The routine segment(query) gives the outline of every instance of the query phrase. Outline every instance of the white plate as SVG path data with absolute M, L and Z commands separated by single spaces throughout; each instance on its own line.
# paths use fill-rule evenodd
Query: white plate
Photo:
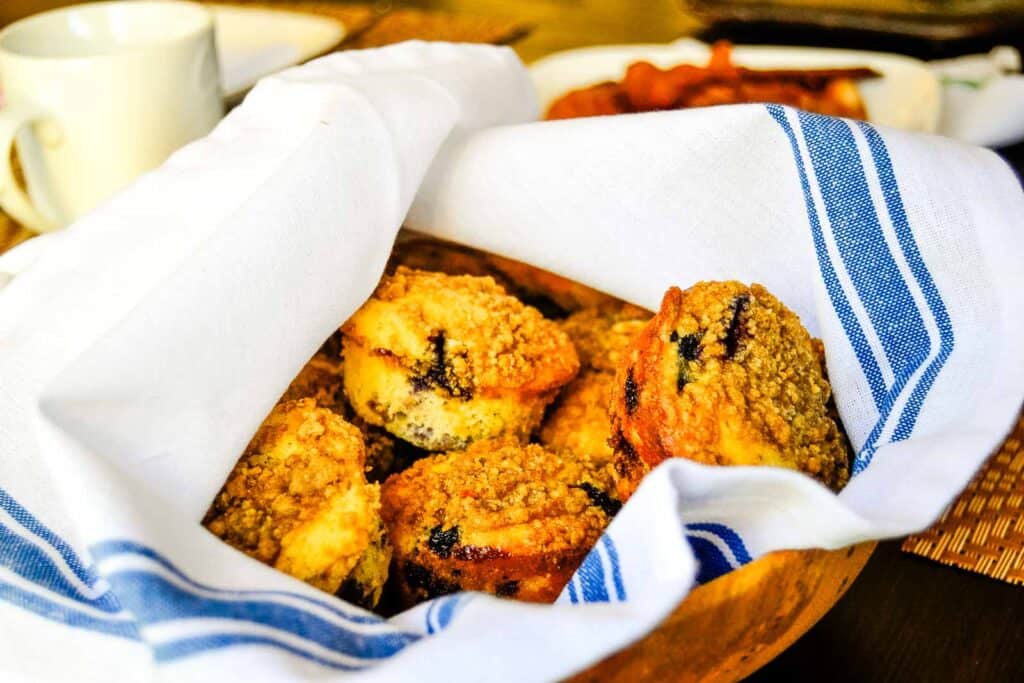
M 769 46 L 736 46 L 732 53 L 733 62 L 738 65 L 761 69 L 793 68 L 798 69 L 868 67 L 881 74 L 880 78 L 862 81 L 859 86 L 870 122 L 920 132 L 934 132 L 937 128 L 941 105 L 940 86 L 936 77 L 921 61 L 895 54 L 834 49 Z M 686 39 L 669 44 L 620 45 L 578 49 L 552 54 L 533 63 L 530 69 L 544 112 L 552 101 L 568 91 L 606 81 L 623 79 L 627 66 L 638 60 L 646 60 L 662 68 L 683 64 L 704 65 L 709 59 L 709 46 L 698 41 Z
M 326 53 L 339 45 L 347 32 L 342 23 L 331 18 L 303 13 L 227 5 L 210 4 L 216 26 L 216 40 L 221 69 L 222 87 L 228 102 L 236 101 L 262 77 Z

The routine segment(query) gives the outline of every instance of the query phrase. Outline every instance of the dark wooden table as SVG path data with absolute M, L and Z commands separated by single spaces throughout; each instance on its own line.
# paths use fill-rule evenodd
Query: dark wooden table
M 1024 681 L 1024 588 L 946 566 L 901 551 L 897 540 L 880 544 L 865 569 L 847 593 L 820 622 L 780 656 L 749 678 L 750 682 L 822 680 L 842 682 L 927 681 L 971 682 Z

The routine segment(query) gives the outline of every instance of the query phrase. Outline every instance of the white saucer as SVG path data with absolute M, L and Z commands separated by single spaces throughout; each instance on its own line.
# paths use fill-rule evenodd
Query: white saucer
M 217 47 L 221 68 L 222 84 L 226 100 L 230 103 L 237 102 L 262 77 L 329 52 L 340 44 L 346 35 L 345 25 L 335 19 L 304 13 L 228 5 L 210 4 L 209 8 L 215 18 Z
M 920 132 L 933 132 L 937 129 L 941 108 L 941 94 L 938 79 L 921 61 L 896 54 L 834 49 L 775 46 L 737 46 L 732 51 L 734 64 L 761 69 L 792 68 L 827 68 L 868 67 L 881 74 L 880 78 L 864 80 L 859 87 L 870 122 Z M 615 45 L 571 50 L 552 54 L 533 63 L 529 70 L 537 89 L 542 111 L 556 98 L 571 90 L 610 80 L 620 80 L 631 62 L 646 60 L 662 68 L 683 64 L 705 65 L 709 57 L 709 46 L 697 40 L 684 39 L 670 44 Z

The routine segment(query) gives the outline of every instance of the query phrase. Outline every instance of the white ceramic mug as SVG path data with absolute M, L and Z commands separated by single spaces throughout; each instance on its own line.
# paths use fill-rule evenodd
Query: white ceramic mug
M 80 5 L 49 11 L 18 21 L 0 31 L 0 77 L 5 105 L 0 114 L 0 207 L 23 225 L 40 232 L 64 226 L 118 191 L 142 173 L 157 166 L 173 151 L 210 131 L 223 114 L 212 16 L 201 5 L 185 2 L 141 0 Z M 17 183 L 9 160 L 12 143 L 16 145 L 28 188 L 27 195 Z

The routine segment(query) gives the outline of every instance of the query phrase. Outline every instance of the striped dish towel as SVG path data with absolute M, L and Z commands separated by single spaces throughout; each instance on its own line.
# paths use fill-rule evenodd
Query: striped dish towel
M 570 674 L 651 630 L 691 588 L 777 549 L 840 546 L 922 529 L 934 519 L 1011 427 L 1024 394 L 1024 365 L 1020 361 L 1024 197 L 1012 173 L 991 153 L 940 138 L 901 133 L 771 106 L 754 105 L 539 123 L 529 79 L 510 51 L 485 47 L 406 44 L 382 50 L 333 55 L 265 81 L 211 134 L 66 231 L 0 258 L 8 282 L 0 294 L 0 658 L 7 680 L 131 681 L 148 680 L 552 680 Z M 710 468 L 679 459 L 648 475 L 553 606 L 532 605 L 476 594 L 447 595 L 386 620 L 285 577 L 225 546 L 197 523 L 263 415 L 324 337 L 372 291 L 403 217 L 411 227 L 536 264 L 651 308 L 668 286 L 706 279 L 737 279 L 765 283 L 824 341 L 838 405 L 857 452 L 854 478 L 838 496 L 797 472 L 768 468 Z

